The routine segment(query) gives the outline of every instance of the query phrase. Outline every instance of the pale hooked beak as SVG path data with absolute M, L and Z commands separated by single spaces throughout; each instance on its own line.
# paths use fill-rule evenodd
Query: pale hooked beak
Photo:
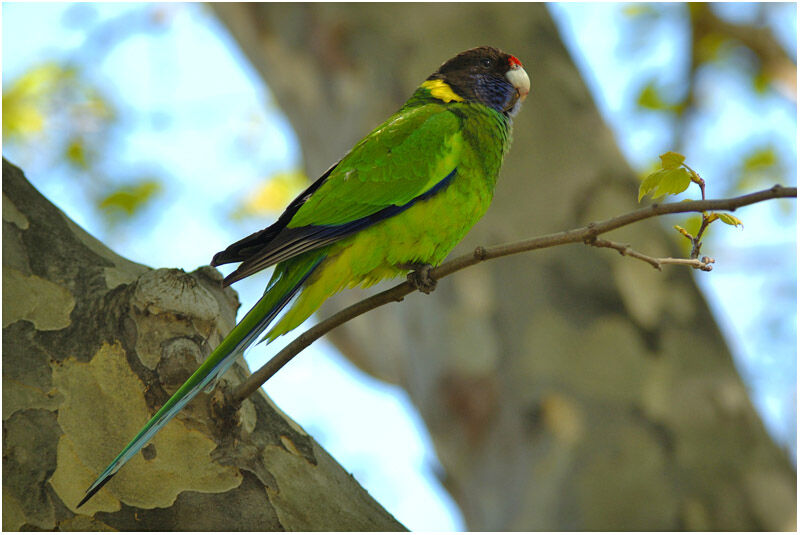
M 506 78 L 516 90 L 516 95 L 511 100 L 508 107 L 505 111 L 512 117 L 516 115 L 521 108 L 521 104 L 527 96 L 530 90 L 530 80 L 526 72 L 518 62 L 518 59 L 505 74 Z
M 530 91 L 530 80 L 528 75 L 521 65 L 515 63 L 506 73 L 505 75 L 507 79 L 517 91 L 520 101 L 524 100 Z

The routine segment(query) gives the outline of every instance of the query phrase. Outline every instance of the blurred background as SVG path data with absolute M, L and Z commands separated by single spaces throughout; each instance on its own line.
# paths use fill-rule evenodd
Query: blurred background
M 309 182 L 306 174 L 323 170 L 309 165 L 297 137 L 262 76 L 243 53 L 237 39 L 208 6 L 197 4 L 2 4 L 3 156 L 22 168 L 35 187 L 75 221 L 122 256 L 150 266 L 195 269 L 233 241 L 271 223 L 285 205 Z M 796 181 L 796 4 L 686 4 L 555 4 L 548 7 L 562 39 L 626 160 L 642 176 L 653 170 L 661 152 L 680 151 L 706 181 L 708 197 L 718 198 Z M 265 386 L 271 398 L 314 437 L 394 516 L 412 530 L 459 530 L 468 527 L 458 506 L 442 484 L 442 469 L 426 426 L 405 390 L 364 373 L 324 340 L 305 351 Z M 763 203 L 738 213 L 744 228 L 713 226 L 705 240 L 704 253 L 717 259 L 713 272 L 694 274 L 769 434 L 796 467 L 796 204 L 784 201 Z M 261 294 L 268 276 L 262 275 L 237 283 L 242 315 Z M 252 347 L 247 356 L 251 369 L 257 368 L 281 347 Z M 439 65 L 434 62 L 409 75 L 420 81 Z M 537 68 L 521 56 L 537 92 Z M 297 392 L 319 392 L 325 404 Z M 401 103 L 414 87 L 399 87 Z M 663 221 L 666 230 L 686 219 Z M 323 131 L 319 136 L 337 138 L 337 131 Z M 564 229 L 531 230 L 529 236 Z M 459 51 L 447 50 L 440 61 Z

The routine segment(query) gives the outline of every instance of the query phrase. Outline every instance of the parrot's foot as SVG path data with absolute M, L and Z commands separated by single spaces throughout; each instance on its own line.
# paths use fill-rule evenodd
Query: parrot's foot
M 412 270 L 407 276 L 407 280 L 411 282 L 417 290 L 421 291 L 422 293 L 429 294 L 434 291 L 437 285 L 437 280 L 430 277 L 430 272 L 433 266 L 429 264 L 414 263 L 410 263 L 399 266 L 404 269 L 408 269 Z

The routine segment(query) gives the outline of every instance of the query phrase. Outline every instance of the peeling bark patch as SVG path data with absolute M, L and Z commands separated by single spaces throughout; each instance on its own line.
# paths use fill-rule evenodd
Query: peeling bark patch
M 96 519 L 81 515 L 76 515 L 59 522 L 58 527 L 59 531 L 84 532 L 113 531 L 114 528 Z
M 97 474 L 81 460 L 74 442 L 67 436 L 63 436 L 58 440 L 57 453 L 57 468 L 50 481 L 51 486 L 64 505 L 75 513 L 92 514 L 98 511 L 116 511 L 120 509 L 120 503 L 115 496 L 107 492 L 100 492 L 88 503 L 79 510 L 73 508 L 82 497 L 85 490 Z
M 93 479 L 135 434 L 150 416 L 144 397 L 144 385 L 129 368 L 124 352 L 118 344 L 112 345 L 105 344 L 86 365 L 71 358 L 53 369 L 53 382 L 65 398 L 58 415 L 58 422 L 64 431 L 58 447 L 74 452 L 70 461 L 59 464 L 54 477 L 54 488 L 67 507 L 73 508 Z M 156 435 L 152 442 L 158 454 L 149 460 L 137 454 L 80 512 L 86 514 L 120 509 L 118 501 L 141 508 L 170 507 L 181 491 L 223 492 L 239 485 L 242 477 L 235 468 L 222 466 L 212 461 L 210 455 L 217 444 L 204 433 L 189 429 L 177 417 Z
M 137 273 L 116 268 L 105 267 L 103 270 L 104 277 L 108 288 L 113 289 L 119 286 L 130 284 L 136 279 Z
M 34 275 L 26 275 L 15 269 L 6 267 L 3 271 L 3 303 L 2 307 L 4 328 L 20 320 L 27 320 L 32 322 L 37 330 L 60 330 L 70 325 L 70 315 L 76 303 L 74 298 L 66 288 Z
M 213 455 L 214 460 L 224 465 L 233 466 L 251 473 L 260 480 L 263 487 L 279 492 L 278 482 L 270 471 L 263 463 L 263 446 L 277 447 L 289 451 L 305 460 L 311 467 L 317 464 L 313 440 L 295 423 L 277 409 L 263 392 L 258 392 L 243 402 L 237 414 L 240 425 L 218 437 L 220 445 Z M 238 367 L 234 367 L 229 373 L 236 371 Z M 220 416 L 216 415 L 215 420 L 219 421 Z
M 22 232 L 16 226 L 4 221 L 2 233 L 2 257 L 3 269 L 11 268 L 16 269 L 25 274 L 30 274 L 31 270 L 28 259 L 28 253 L 22 239 Z
M 18 410 L 33 409 L 44 409 L 56 411 L 61 402 L 61 398 L 53 387 L 51 369 L 49 365 L 49 355 L 34 341 L 36 333 L 30 322 L 22 321 L 3 329 L 2 353 L 3 357 L 2 402 L 3 420 L 7 419 Z
M 3 531 L 20 531 L 21 526 L 25 525 L 25 513 L 21 503 L 19 502 L 9 486 L 3 485 L 2 504 L 2 527 Z
M 122 531 L 219 531 L 230 532 L 258 530 L 263 531 L 280 531 L 284 529 L 280 524 L 274 509 L 268 500 L 263 487 L 255 476 L 245 471 L 240 485 L 224 493 L 209 493 L 190 491 L 181 493 L 170 508 L 146 510 L 126 506 L 117 514 L 97 514 L 99 519 L 116 529 Z
M 280 440 L 282 444 L 286 450 L 294 455 L 303 456 L 298 450 L 290 438 L 284 435 L 280 435 Z
M 257 414 L 253 402 L 246 398 L 242 403 L 238 411 L 240 424 L 243 432 L 250 434 L 254 431 L 257 421 Z
M 56 391 L 51 389 L 43 390 L 30 385 L 23 384 L 17 381 L 9 380 L 4 376 L 2 381 L 3 399 L 3 419 L 7 418 L 18 411 L 28 409 L 43 409 L 54 411 L 58 408 L 62 400 Z
M 9 197 L 3 192 L 2 201 L 2 219 L 13 224 L 22 230 L 26 230 L 29 226 L 29 221 L 21 211 L 19 211 Z
M 117 255 L 104 244 L 85 231 L 66 216 L 63 220 L 75 239 L 97 256 L 106 260 L 109 266 L 102 268 L 106 284 L 108 289 L 112 289 L 123 284 L 129 284 L 135 280 L 141 274 L 152 268 L 136 263 Z
M 16 530 L 25 525 L 51 531 L 55 525 L 54 506 L 45 489 L 46 484 L 56 466 L 56 444 L 61 433 L 54 413 L 46 410 L 33 409 L 18 412 L 3 422 L 3 531 Z M 6 504 L 11 506 L 6 512 Z
M 254 433 L 265 436 L 263 443 L 284 448 L 284 440 L 288 438 L 292 443 L 296 452 L 314 466 L 317 462 L 314 453 L 314 444 L 312 439 L 287 416 L 278 410 L 266 395 L 257 395 L 250 398 L 256 411 L 257 417 Z

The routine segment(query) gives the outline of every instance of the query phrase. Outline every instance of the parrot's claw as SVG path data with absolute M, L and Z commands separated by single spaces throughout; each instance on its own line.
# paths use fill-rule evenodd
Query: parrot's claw
M 437 280 L 430 277 L 430 272 L 433 266 L 429 264 L 406 264 L 401 267 L 412 270 L 407 276 L 407 280 L 418 290 L 423 293 L 428 294 L 434 291 L 437 285 Z

